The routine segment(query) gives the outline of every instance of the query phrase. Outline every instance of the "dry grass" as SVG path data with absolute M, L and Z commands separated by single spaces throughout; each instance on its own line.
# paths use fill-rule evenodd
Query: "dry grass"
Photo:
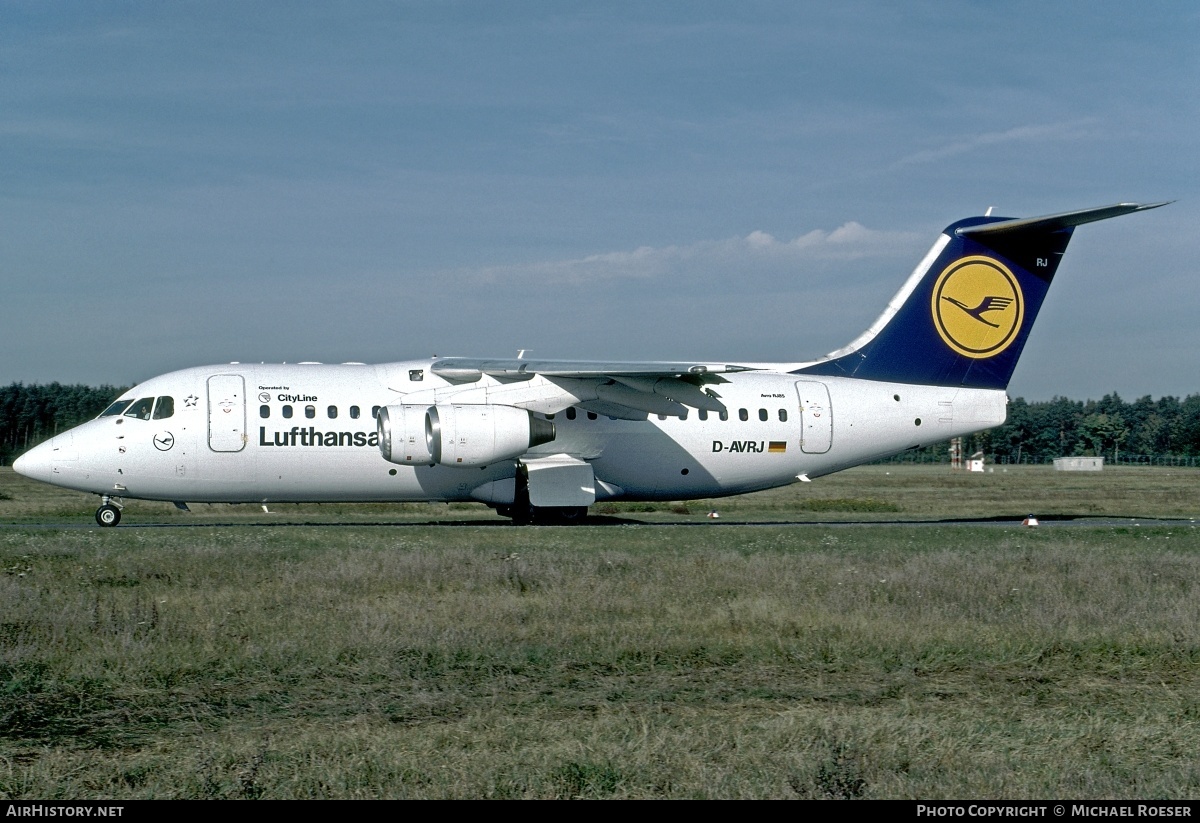
M 1016 525 L 719 525 L 666 511 L 637 514 L 697 525 L 604 525 L 564 528 L 402 525 L 392 527 L 243 525 L 137 529 L 9 527 L 0 530 L 0 798 L 338 797 L 1189 798 L 1200 792 L 1200 534 L 1192 523 L 1023 529 Z M 828 491 L 828 500 L 887 500 L 908 514 L 946 498 L 921 470 L 860 471 L 864 491 L 844 485 Z M 1161 504 L 1162 484 L 1195 500 L 1195 486 L 1153 474 L 1118 501 L 1135 513 Z M 28 487 L 9 482 L 5 518 L 28 519 Z M 804 520 L 782 509 L 760 509 L 766 518 Z M 962 515 L 946 504 L 928 517 Z

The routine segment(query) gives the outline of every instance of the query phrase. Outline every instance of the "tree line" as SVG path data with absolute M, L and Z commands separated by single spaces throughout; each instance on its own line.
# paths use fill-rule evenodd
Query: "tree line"
M 1154 401 L 1149 395 L 1128 403 L 1114 393 L 1097 400 L 1077 401 L 1062 397 L 1031 403 L 1019 397 L 1010 402 L 1006 424 L 964 439 L 964 454 L 982 453 L 989 461 L 999 463 L 1042 463 L 1061 456 L 1100 455 L 1116 461 L 1167 456 L 1200 457 L 1200 394 L 1181 399 L 1168 395 Z M 125 389 L 107 385 L 96 387 L 63 384 L 27 385 L 16 383 L 0 389 L 0 465 L 9 465 L 16 456 L 52 435 L 97 416 Z M 928 446 L 916 456 L 937 462 L 949 460 L 948 442 Z
M 10 465 L 13 459 L 31 447 L 65 430 L 95 417 L 126 389 L 107 385 L 96 387 L 80 385 L 64 385 L 57 382 L 45 385 L 25 385 L 16 383 L 0 388 L 0 465 Z
M 1189 458 L 1200 457 L 1200 395 L 1190 395 L 1183 399 L 1169 395 L 1156 400 L 1148 395 L 1132 402 L 1123 401 L 1118 394 L 1112 393 L 1098 400 L 1077 401 L 1062 397 L 1031 403 L 1020 397 L 1009 401 L 1007 421 L 1004 425 L 964 438 L 963 451 L 968 456 L 981 452 L 990 463 L 1046 463 L 1056 457 L 1073 456 L 1102 456 L 1114 462 L 1151 462 L 1174 457 Z M 922 450 L 920 457 L 936 462 L 948 459 L 948 443 L 939 443 Z

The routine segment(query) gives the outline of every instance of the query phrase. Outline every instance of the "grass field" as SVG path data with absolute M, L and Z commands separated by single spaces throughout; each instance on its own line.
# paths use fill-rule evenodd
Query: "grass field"
M 988 473 L 974 474 L 932 465 L 877 465 L 862 467 L 780 489 L 729 498 L 681 503 L 599 503 L 591 509 L 594 519 L 604 523 L 616 518 L 648 523 L 705 522 L 707 513 L 716 509 L 723 519 L 754 522 L 885 521 L 1004 518 L 1019 520 L 1032 512 L 1042 519 L 1060 517 L 1143 517 L 1194 518 L 1200 515 L 1200 468 L 1111 467 L 1100 473 L 1054 471 L 1048 466 L 995 467 Z M 442 523 L 483 521 L 508 524 L 482 504 L 315 505 L 271 504 L 267 515 L 257 505 L 195 504 L 190 512 L 182 512 L 169 503 L 130 501 L 122 523 L 129 525 L 146 524 L 401 523 Z M 90 522 L 100 499 L 95 495 L 58 489 L 27 481 L 6 468 L 0 468 L 0 524 L 59 522 L 76 525 Z
M 1200 470 L 1122 468 L 1088 476 L 1027 467 L 971 476 L 936 467 L 872 466 L 769 493 L 703 503 L 601 506 L 593 524 L 566 528 L 507 527 L 482 507 L 417 506 L 200 507 L 191 516 L 159 504 L 131 502 L 120 529 L 89 528 L 96 498 L 40 487 L 0 470 L 0 524 L 0 578 L 0 798 L 586 797 L 591 798 L 1196 798 L 1200 793 L 1200 512 Z M 1059 517 L 1122 517 L 1116 525 L 1064 525 Z M 1018 525 L 1029 512 L 1049 523 L 1038 530 Z M 966 525 L 937 521 L 961 518 L 993 521 Z M 140 522 L 192 528 L 136 528 Z

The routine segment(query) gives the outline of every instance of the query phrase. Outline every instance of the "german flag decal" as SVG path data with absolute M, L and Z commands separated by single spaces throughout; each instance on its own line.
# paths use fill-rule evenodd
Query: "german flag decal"
M 787 445 L 786 441 L 769 441 L 768 453 L 782 453 L 786 452 Z

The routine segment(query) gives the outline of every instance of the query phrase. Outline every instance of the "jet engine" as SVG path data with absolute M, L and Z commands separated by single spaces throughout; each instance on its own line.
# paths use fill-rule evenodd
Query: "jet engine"
M 381 408 L 378 417 L 379 447 L 384 458 L 390 462 L 405 465 L 438 464 L 449 466 L 480 466 L 520 456 L 530 448 L 555 440 L 555 425 L 523 409 L 497 405 L 462 405 L 442 404 L 437 406 L 419 405 L 395 405 Z

